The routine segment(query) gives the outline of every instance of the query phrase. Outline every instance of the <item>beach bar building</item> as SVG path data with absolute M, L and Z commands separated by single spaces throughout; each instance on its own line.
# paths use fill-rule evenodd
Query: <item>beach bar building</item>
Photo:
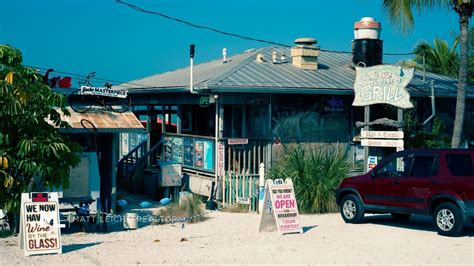
M 146 122 L 149 139 L 122 159 L 118 166 L 122 181 L 136 179 L 138 169 L 149 168 L 149 174 L 138 175 L 147 180 L 140 180 L 145 188 L 156 195 L 157 189 L 150 188 L 160 184 L 164 175 L 159 170 L 153 171 L 151 165 L 159 165 L 158 161 L 179 164 L 184 177 L 182 185 L 192 192 L 210 197 L 213 180 L 216 184 L 217 198 L 229 205 L 239 201 L 250 205 L 250 209 L 255 209 L 260 165 L 268 169 L 278 156 L 284 144 L 322 142 L 347 144 L 355 167 L 364 160 L 359 136 L 361 130 L 354 125 L 358 121 L 364 121 L 364 107 L 353 107 L 355 72 L 354 66 L 368 66 L 383 64 L 383 42 L 379 39 L 380 25 L 371 23 L 356 24 L 356 34 L 352 44 L 352 54 L 326 50 L 319 47 L 316 40 L 309 38 L 297 39 L 293 47 L 267 47 L 249 50 L 227 58 L 227 51 L 223 50 L 223 57 L 216 60 L 194 65 L 192 54 L 190 67 L 148 77 L 121 85 L 131 96 L 135 114 Z M 453 117 L 457 87 L 457 80 L 440 75 L 417 70 L 407 88 L 412 99 L 417 101 L 416 110 L 422 121 L 431 115 L 431 89 L 434 88 L 436 103 L 436 113 Z M 401 112 L 395 108 L 382 105 L 373 105 L 370 120 L 387 117 L 396 119 Z M 474 88 L 470 85 L 467 89 L 466 126 L 474 122 Z M 366 35 L 360 30 L 363 25 L 369 25 L 368 29 L 378 31 L 377 35 Z M 136 156 L 142 148 L 144 156 Z

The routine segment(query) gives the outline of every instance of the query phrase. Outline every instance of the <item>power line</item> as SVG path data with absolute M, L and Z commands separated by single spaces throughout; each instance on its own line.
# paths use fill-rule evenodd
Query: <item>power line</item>
M 116 0 L 117 3 L 127 6 L 139 12 L 154 15 L 160 16 L 166 19 L 170 20 L 187 25 L 188 26 L 200 29 L 207 30 L 221 34 L 233 37 L 251 41 L 275 45 L 289 48 L 292 46 L 290 45 L 272 41 L 265 40 L 243 35 L 238 34 L 225 31 L 211 27 L 207 26 L 200 25 L 184 20 L 167 15 L 166 14 L 141 8 L 141 7 L 128 3 L 121 0 Z M 320 51 L 335 53 L 348 54 L 353 54 L 353 51 L 340 51 L 334 50 L 320 49 Z M 411 52 L 409 53 L 383 53 L 383 55 L 399 56 L 400 55 L 411 55 L 416 53 Z
M 138 84 L 139 83 L 126 82 L 115 80 L 104 78 L 103 78 L 96 77 L 92 78 L 100 81 L 111 82 L 118 84 L 116 85 L 123 84 L 128 84 L 138 86 L 146 86 L 148 85 Z M 67 72 L 54 70 L 51 72 L 68 75 L 76 77 L 85 78 L 83 79 L 87 78 L 87 75 L 78 74 Z M 49 68 L 40 67 L 34 66 L 25 65 L 25 66 L 37 69 L 44 70 L 48 70 Z

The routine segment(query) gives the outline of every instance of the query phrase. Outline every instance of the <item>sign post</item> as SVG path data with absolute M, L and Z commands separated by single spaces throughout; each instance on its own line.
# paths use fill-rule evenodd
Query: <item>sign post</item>
M 19 238 L 20 248 L 25 250 L 24 251 L 25 256 L 44 254 L 62 254 L 61 237 L 60 228 L 65 226 L 60 224 L 59 211 L 58 194 L 55 192 L 33 192 L 31 193 L 22 193 L 20 216 L 20 231 Z
M 265 193 L 263 202 L 266 205 L 261 212 L 261 217 L 258 232 L 274 229 L 276 226 L 280 235 L 291 233 L 303 233 L 299 220 L 299 213 L 295 196 L 293 184 L 291 179 L 287 178 L 284 182 L 282 179 L 272 180 L 266 180 Z

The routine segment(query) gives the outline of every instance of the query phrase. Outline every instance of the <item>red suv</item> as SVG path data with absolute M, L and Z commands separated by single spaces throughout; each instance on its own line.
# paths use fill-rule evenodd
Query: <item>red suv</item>
M 474 150 L 448 149 L 417 149 L 415 150 L 407 150 L 395 153 L 386 158 L 367 174 L 344 179 L 337 191 L 336 196 L 337 202 L 340 207 L 342 217 L 346 223 L 357 223 L 362 221 L 365 213 L 390 213 L 395 220 L 406 220 L 413 214 L 423 214 L 432 216 L 435 227 L 439 234 L 450 236 L 459 235 L 462 231 L 465 224 L 474 224 Z

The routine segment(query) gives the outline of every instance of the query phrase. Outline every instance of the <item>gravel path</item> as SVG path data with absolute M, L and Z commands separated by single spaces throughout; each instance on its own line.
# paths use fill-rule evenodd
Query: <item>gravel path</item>
M 94 233 L 72 233 L 63 235 L 63 254 L 25 257 L 17 245 L 18 241 L 16 237 L 0 239 L 0 264 L 4 265 L 41 263 L 62 264 L 86 264 L 90 265 L 117 264 L 167 263 L 176 264 L 201 263 L 205 264 L 244 263 L 288 264 L 293 263 L 398 264 L 474 264 L 474 229 L 469 229 L 463 237 L 452 238 L 439 236 L 433 231 L 430 219 L 423 217 L 415 217 L 406 222 L 395 222 L 387 215 L 369 216 L 365 223 L 356 225 L 345 224 L 338 214 L 316 215 L 302 215 L 300 220 L 305 229 L 305 233 L 301 235 L 289 235 L 281 236 L 276 232 L 256 233 L 259 220 L 258 214 L 243 214 L 219 212 L 214 212 L 207 215 L 211 218 L 199 224 L 186 224 L 183 229 L 181 224 L 148 226 L 132 231 L 118 231 L 106 234 Z

